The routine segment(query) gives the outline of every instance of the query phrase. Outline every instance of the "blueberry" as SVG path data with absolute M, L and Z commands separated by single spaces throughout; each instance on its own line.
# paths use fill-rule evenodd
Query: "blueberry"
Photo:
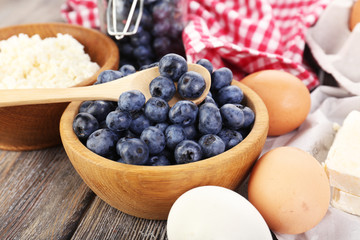
M 208 70 L 211 75 L 213 71 L 213 66 L 211 62 L 209 60 L 205 59 L 200 59 L 195 63 L 198 64 L 204 67 Z
M 149 65 L 150 68 L 154 67 L 158 67 L 159 66 L 159 62 L 154 62 L 150 64 Z
M 151 97 L 146 103 L 144 109 L 144 113 L 145 115 L 150 121 L 158 123 L 160 122 L 164 122 L 167 120 L 168 114 L 170 108 L 168 104 L 165 100 L 162 99 L 157 97 Z
M 157 154 L 158 156 L 160 155 L 164 155 L 171 163 L 172 164 L 176 163 L 175 162 L 174 157 L 174 151 L 166 147 L 165 148 L 161 153 Z
M 86 147 L 95 153 L 99 155 L 104 157 L 113 156 L 115 149 L 116 143 L 118 139 L 117 134 L 116 134 L 112 131 L 109 129 L 105 128 L 103 129 L 99 129 L 93 132 L 88 138 L 86 142 Z
M 129 43 L 124 43 L 120 44 L 120 51 L 123 57 L 124 55 L 127 56 L 131 56 L 133 55 L 134 47 Z
M 195 125 L 196 124 L 191 124 L 193 125 L 190 125 L 183 127 L 185 134 L 186 139 L 188 139 L 193 140 L 197 138 L 199 134 L 197 129 Z
M 178 38 L 182 39 L 182 36 L 181 35 L 183 31 L 184 27 L 184 25 L 182 21 L 172 21 L 171 23 L 171 27 L 169 31 L 169 35 L 173 38 L 175 39 Z
M 127 64 L 135 66 L 136 69 L 137 67 L 136 63 L 134 59 L 128 58 L 123 57 L 123 58 L 120 59 L 119 66 L 127 65 Z M 124 55 L 123 52 L 122 54 Z
M 194 162 L 198 161 L 202 159 L 202 153 L 201 146 L 196 142 L 192 140 L 184 140 L 177 145 L 174 152 L 175 160 L 177 164 L 182 164 Z
M 130 125 L 129 128 L 130 131 L 137 135 L 140 135 L 143 130 L 148 127 L 152 125 L 151 124 L 150 120 L 146 117 L 144 113 L 140 111 L 132 115 L 132 120 Z
M 201 104 L 206 103 L 212 103 L 216 105 L 218 104 L 216 102 L 211 96 L 207 95 Z
M 187 100 L 181 100 L 177 102 L 176 102 L 174 106 L 169 110 L 169 119 L 172 123 L 176 124 L 180 124 L 182 126 L 187 126 L 195 123 L 198 113 L 198 108 L 196 104 L 191 101 Z
M 131 36 L 131 40 L 130 41 L 133 46 L 136 47 L 143 45 L 149 45 L 151 42 L 152 38 L 150 33 L 146 31 L 140 31 L 142 32 L 137 32 L 136 34 Z
M 223 128 L 218 134 L 218 136 L 222 139 L 225 144 L 225 150 L 231 149 L 231 148 L 235 146 L 243 140 L 243 137 L 241 133 L 235 130 L 227 129 L 228 128 Z
M 152 26 L 152 17 L 150 13 L 147 9 L 148 8 L 144 8 L 142 14 L 140 25 L 141 26 L 145 29 L 143 30 L 149 30 Z M 158 0 L 145 0 L 144 3 L 145 4 L 149 3 L 147 2 L 153 2 Z
M 153 55 L 152 50 L 150 46 L 141 45 L 137 47 L 136 47 L 133 52 L 134 56 L 139 60 L 146 60 Z
M 227 103 L 220 108 L 220 112 L 222 117 L 223 123 L 227 128 L 232 129 L 239 129 L 243 127 L 245 120 L 244 113 L 242 109 L 237 107 L 235 104 L 231 104 Z
M 86 109 L 95 101 L 91 100 L 87 100 L 89 101 L 84 101 L 80 104 L 79 108 L 79 112 L 78 110 L 79 114 L 81 112 L 86 112 Z
M 225 151 L 225 144 L 222 139 L 218 136 L 213 134 L 206 134 L 201 137 L 198 142 L 201 147 L 203 154 L 203 156 L 207 158 L 218 155 Z
M 144 3 L 145 5 L 149 5 L 154 3 L 159 0 L 144 0 Z
M 116 147 L 117 152 L 120 156 L 123 161 L 128 164 L 141 165 L 146 165 L 149 157 L 149 151 L 148 147 L 141 139 L 135 138 L 130 138 L 117 142 Z
M 152 35 L 155 36 L 166 36 L 169 32 L 171 29 L 171 25 L 169 21 L 163 21 L 156 23 L 153 27 L 152 31 Z
M 154 67 L 158 67 L 158 62 L 153 62 L 153 63 L 146 65 L 142 65 L 139 70 L 141 70 L 139 71 L 143 70 Z
M 153 16 L 152 14 L 153 19 L 157 22 L 169 22 L 165 19 L 169 19 L 174 9 L 167 1 L 159 1 L 153 6 L 152 10 Z
M 99 124 L 95 117 L 91 114 L 82 112 L 77 114 L 73 122 L 73 129 L 76 135 L 80 140 L 84 140 L 88 138 L 90 135 L 92 133 L 99 128 Z
M 219 109 L 215 104 L 209 103 L 205 103 L 200 106 L 199 111 L 199 117 L 198 128 L 199 130 L 203 135 L 208 134 L 216 134 L 221 131 L 222 125 L 222 119 L 221 114 Z
M 124 74 L 122 72 L 114 70 L 104 70 L 98 75 L 97 80 L 94 84 L 100 84 L 108 82 L 124 77 Z
M 128 129 L 129 130 L 125 130 L 123 134 L 123 137 L 130 138 L 134 138 L 138 137 L 138 135 L 134 133 L 130 130 Z
M 103 120 L 103 121 L 99 123 L 99 129 L 103 128 L 107 128 L 106 124 L 106 120 Z
M 189 99 L 195 99 L 201 96 L 205 89 L 206 85 L 205 81 L 201 74 L 198 73 L 193 71 L 189 71 L 185 73 L 179 79 L 177 88 L 179 93 L 182 98 Z
M 166 129 L 169 125 L 167 122 L 160 122 L 162 123 L 158 123 L 154 126 L 163 132 L 164 133 Z
M 231 86 L 227 86 L 220 89 L 217 94 L 216 100 L 219 106 L 221 106 L 227 103 L 240 104 L 243 99 L 244 95 L 242 90 L 237 86 L 233 85 L 229 85 Z
M 119 160 L 119 156 L 116 152 L 116 150 L 112 150 L 106 157 L 106 158 L 114 161 L 118 161 Z
M 243 109 L 242 110 L 244 114 L 244 119 L 245 117 L 244 123 L 242 127 L 245 128 L 246 128 L 250 127 L 253 123 L 255 119 L 255 114 L 252 109 L 248 107 L 241 104 L 236 104 L 234 105 L 241 109 Z
M 128 130 L 119 130 L 121 131 L 111 130 L 115 133 L 116 133 L 119 139 L 126 136 L 128 134 Z M 108 128 L 106 125 L 106 123 L 105 123 L 105 127 L 102 128 Z
M 118 105 L 120 110 L 132 112 L 141 110 L 143 107 L 146 101 L 144 94 L 137 90 L 131 90 L 122 93 L 119 98 Z
M 168 52 L 169 54 L 169 48 L 171 47 L 172 43 L 172 42 L 169 38 L 165 36 L 160 36 L 162 37 L 156 37 L 153 42 L 153 47 L 157 56 L 162 56 L 167 54 Z
M 86 112 L 94 116 L 98 121 L 100 123 L 106 119 L 106 117 L 108 114 L 109 113 L 115 109 L 114 103 L 110 101 L 96 100 L 97 101 L 92 101 L 87 107 L 87 108 L 82 111 L 85 112 Z
M 134 66 L 129 64 L 125 64 L 121 66 L 119 70 L 124 76 L 126 76 L 132 74 L 136 72 L 136 70 Z
M 163 151 L 166 145 L 166 143 L 165 136 L 163 132 L 157 128 L 153 126 L 150 126 L 143 130 L 140 137 L 141 140 L 146 143 L 149 149 L 149 153 L 152 154 L 157 154 Z
M 171 161 L 164 155 L 154 155 L 149 158 L 149 160 L 148 164 L 152 166 L 164 166 L 171 165 Z
M 173 81 L 170 79 L 166 77 L 162 76 L 158 76 L 151 81 L 149 86 L 150 92 L 152 97 L 158 97 L 163 99 L 166 101 L 168 101 L 175 95 L 176 91 L 176 87 Z
M 173 125 L 169 125 L 165 131 L 166 143 L 168 148 L 170 149 L 174 149 L 178 143 L 179 143 L 184 140 L 186 138 L 184 130 L 182 126 L 175 124 Z
M 114 131 L 123 131 L 128 129 L 131 123 L 132 119 L 130 115 L 127 111 L 116 110 L 109 113 L 106 118 L 106 126 L 110 129 Z
M 243 137 L 244 138 L 249 134 L 252 128 L 250 127 L 246 127 L 248 128 L 242 128 L 236 131 L 240 132 L 240 133 Z
M 124 160 L 120 157 L 116 160 L 115 161 L 117 162 L 126 164 Z
M 231 83 L 233 78 L 233 74 L 231 70 L 229 68 L 225 67 L 213 71 L 213 72 L 211 75 L 211 90 L 213 91 L 217 91 L 226 86 L 229 86 Z
M 151 57 L 143 59 L 139 58 L 136 60 L 138 61 L 136 61 L 139 66 L 147 65 L 151 65 L 153 62 L 153 61 L 152 57 L 153 53 L 151 53 Z
M 162 57 L 159 61 L 159 69 L 160 75 L 167 77 L 171 79 L 175 82 L 177 82 L 182 75 L 186 72 L 188 71 L 188 66 L 186 61 L 185 58 L 177 54 L 171 53 L 169 53 Z
M 136 137 L 128 137 L 124 136 L 124 137 L 119 138 L 116 144 L 116 151 L 118 154 L 119 156 L 120 154 L 121 149 L 122 145 L 121 144 L 129 139 L 134 138 L 138 138 Z

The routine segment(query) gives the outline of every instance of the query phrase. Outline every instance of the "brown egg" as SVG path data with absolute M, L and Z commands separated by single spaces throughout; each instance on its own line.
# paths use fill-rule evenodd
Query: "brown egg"
M 241 82 L 253 89 L 263 100 L 267 108 L 269 115 L 269 129 L 268 136 L 278 136 L 294 130 L 302 124 L 306 118 L 310 110 L 311 103 L 310 92 L 300 79 L 286 72 L 278 70 L 264 70 L 262 71 L 256 72 L 249 75 L 242 79 Z
M 269 151 L 258 160 L 251 173 L 248 186 L 248 199 L 262 215 L 271 230 L 279 233 L 292 234 L 299 234 L 311 229 L 319 223 L 326 214 L 330 200 L 330 185 L 325 171 L 317 160 L 308 153 L 300 149 L 293 147 L 280 147 Z
M 351 9 L 349 24 L 350 30 L 352 31 L 355 27 L 357 23 L 360 23 L 360 2 L 359 0 L 355 2 Z

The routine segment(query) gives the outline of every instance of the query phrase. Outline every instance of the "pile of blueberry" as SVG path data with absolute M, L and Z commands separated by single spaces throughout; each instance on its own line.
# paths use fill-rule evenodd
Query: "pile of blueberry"
M 166 165 L 190 163 L 217 155 L 233 147 L 242 141 L 251 130 L 255 117 L 254 112 L 248 107 L 241 104 L 244 96 L 240 88 L 231 84 L 233 76 L 231 70 L 225 67 L 213 71 L 212 63 L 204 58 L 196 62 L 208 69 L 211 74 L 211 90 L 203 102 L 199 106 L 187 99 L 178 101 L 173 107 L 169 107 L 167 102 L 176 92 L 174 82 L 178 82 L 178 91 L 190 98 L 197 98 L 204 90 L 202 78 L 187 69 L 186 59 L 176 54 L 167 54 L 158 62 L 160 75 L 152 81 L 149 87 L 152 97 L 146 101 L 144 95 L 136 90 L 128 91 L 121 94 L 117 103 L 108 101 L 86 101 L 82 103 L 73 122 L 74 132 L 87 148 L 103 157 L 123 163 L 139 165 Z M 128 68 L 117 71 L 109 70 L 107 74 L 99 74 L 97 85 L 131 73 Z M 187 79 L 186 84 L 182 87 L 182 79 Z
M 125 37 L 119 41 L 115 40 L 118 45 L 121 56 L 120 61 L 120 66 L 127 64 L 133 65 L 137 70 L 142 66 L 150 64 L 159 60 L 160 58 L 168 53 L 176 53 L 185 57 L 185 52 L 181 35 L 184 27 L 182 10 L 180 6 L 181 4 L 180 0 L 144 0 L 144 6 L 140 24 L 136 34 Z M 125 0 L 118 10 L 119 24 L 121 24 L 123 19 L 126 19 L 133 2 L 132 0 Z M 132 19 L 135 21 L 136 17 Z

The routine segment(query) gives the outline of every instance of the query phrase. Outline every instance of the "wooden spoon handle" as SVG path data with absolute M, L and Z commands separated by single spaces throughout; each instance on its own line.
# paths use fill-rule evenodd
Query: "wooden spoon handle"
M 133 90 L 140 90 L 148 100 L 151 96 L 149 89 L 149 85 L 155 77 L 159 76 L 159 72 L 157 67 L 153 68 L 149 68 L 107 83 L 100 84 L 82 87 L 58 88 L 26 89 L 22 89 L 0 90 L 0 107 L 8 107 L 13 106 L 37 104 L 54 103 L 75 101 L 96 100 L 104 100 L 117 101 L 122 92 Z M 211 81 L 211 77 L 208 70 L 201 66 L 196 64 L 189 64 L 189 71 L 196 71 L 206 78 L 206 89 L 201 97 L 192 101 L 198 105 L 206 96 L 210 89 Z M 177 94 L 169 101 L 169 105 L 172 106 L 181 98 Z
M 112 100 L 117 101 L 117 98 L 110 94 L 104 94 L 104 91 L 101 91 L 100 85 L 95 85 L 93 86 L 80 87 L 66 88 L 52 88 L 30 89 L 22 89 L 0 90 L 0 107 L 4 107 L 37 104 L 54 103 L 75 101 L 94 100 Z
M 39 104 L 64 102 L 92 100 L 104 100 L 117 101 L 121 93 L 125 91 L 137 89 L 144 93 L 144 94 L 147 99 L 151 96 L 149 90 L 149 85 L 152 79 L 159 75 L 157 68 L 151 68 L 127 76 L 107 83 L 100 84 L 82 87 L 58 88 L 27 89 L 20 89 L 0 90 L 0 107 L 4 107 L 24 105 Z

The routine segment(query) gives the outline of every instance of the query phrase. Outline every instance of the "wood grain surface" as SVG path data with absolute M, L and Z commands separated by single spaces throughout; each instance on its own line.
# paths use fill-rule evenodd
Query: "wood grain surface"
M 69 162 L 64 151 L 60 146 L 42 151 L 16 152 L 8 152 L 4 151 L 0 152 L 0 239 L 62 239 L 72 235 L 81 219 L 84 212 L 88 207 L 89 203 L 94 199 L 94 195 L 81 180 Z
M 76 172 L 68 159 L 62 146 L 51 148 L 35 151 L 0 151 L 0 239 L 8 240 L 19 239 L 29 240 L 36 239 L 130 239 L 155 239 L 159 240 L 166 239 L 166 221 L 153 221 L 137 218 L 123 213 L 111 207 L 100 199 L 89 189 Z M 64 0 L 16 0 L 0 0 L 0 28 L 17 24 L 47 22 L 64 22 L 60 14 L 60 7 Z

